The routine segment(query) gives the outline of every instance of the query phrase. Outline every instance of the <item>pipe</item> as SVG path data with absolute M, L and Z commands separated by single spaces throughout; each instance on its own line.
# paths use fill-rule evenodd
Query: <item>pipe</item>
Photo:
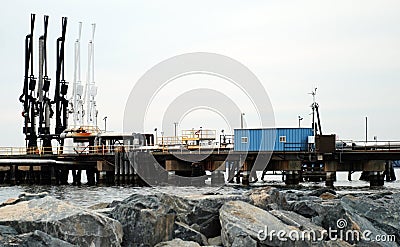
M 39 164 L 47 164 L 66 165 L 77 165 L 82 163 L 83 162 L 69 161 L 61 161 L 45 159 L 0 159 L 0 164 L 9 164 L 7 165 L 20 164 L 32 165 Z

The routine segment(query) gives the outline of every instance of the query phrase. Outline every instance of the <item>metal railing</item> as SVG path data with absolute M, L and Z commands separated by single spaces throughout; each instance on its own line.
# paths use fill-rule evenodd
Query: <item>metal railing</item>
M 182 136 L 184 141 L 193 140 L 215 140 L 216 138 L 216 130 L 212 130 L 200 129 L 198 130 L 182 130 Z
M 183 141 L 181 140 L 185 137 L 181 136 L 161 136 L 163 137 L 158 137 L 156 141 L 156 144 L 162 146 L 178 145 L 182 145 Z
M 219 152 L 221 147 L 220 147 L 219 143 L 214 143 L 211 145 L 189 145 L 191 146 L 181 145 L 169 146 L 163 145 L 149 146 L 127 145 L 112 145 L 82 146 L 65 146 L 43 147 L 32 148 L 20 147 L 0 147 L 0 156 L 13 156 L 34 155 L 38 156 L 55 155 L 110 155 L 114 154 L 118 152 L 141 151 L 148 152 L 179 152 L 183 153 L 196 151 L 197 152 L 201 152 L 202 150 L 206 152 L 211 149 Z
M 114 154 L 115 152 L 130 151 L 139 149 L 134 145 L 116 145 L 112 146 L 108 145 L 100 145 L 96 146 L 64 146 L 42 147 L 33 148 L 21 147 L 0 147 L 0 156 L 6 156 L 29 155 L 60 155 L 75 154 L 79 155 L 102 154 Z

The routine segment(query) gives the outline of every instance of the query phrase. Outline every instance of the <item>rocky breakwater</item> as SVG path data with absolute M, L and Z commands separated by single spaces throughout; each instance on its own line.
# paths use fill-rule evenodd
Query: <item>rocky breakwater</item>
M 0 206 L 0 245 L 11 246 L 16 245 L 25 246 L 121 246 L 123 233 L 121 224 L 117 221 L 95 212 L 82 208 L 74 206 L 62 201 L 48 196 L 41 198 L 32 197 L 27 199 L 22 199 L 10 200 L 4 205 Z
M 151 189 L 138 190 L 128 198 L 108 204 L 101 203 L 87 209 L 79 208 L 45 195 L 38 196 L 26 195 L 9 201 L 0 207 L 0 245 L 22 245 L 33 242 L 38 246 L 152 246 L 266 246 L 400 246 L 400 192 L 380 191 L 338 191 L 322 188 L 313 189 L 300 187 L 293 189 L 274 187 L 260 187 L 236 190 L 232 188 L 221 189 L 217 194 L 202 194 L 197 191 L 192 194 L 164 193 Z M 384 237 L 385 241 L 377 241 L 378 236 Z M 353 235 L 345 235 L 348 231 Z

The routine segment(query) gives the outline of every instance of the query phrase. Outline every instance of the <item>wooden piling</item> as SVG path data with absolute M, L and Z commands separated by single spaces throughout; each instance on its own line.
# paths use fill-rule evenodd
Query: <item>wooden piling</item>
M 115 163 L 114 173 L 115 185 L 120 185 L 119 181 L 120 167 L 120 153 L 118 152 L 116 152 L 114 156 L 115 160 L 114 165 Z

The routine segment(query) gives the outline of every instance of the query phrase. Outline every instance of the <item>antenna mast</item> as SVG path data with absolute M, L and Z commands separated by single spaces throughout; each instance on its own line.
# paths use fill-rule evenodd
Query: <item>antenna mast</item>
M 316 88 L 309 94 L 311 94 L 313 98 L 313 102 L 311 106 L 312 110 L 312 127 L 314 132 L 314 136 L 320 134 L 318 135 L 322 135 L 322 131 L 320 118 L 319 111 L 319 105 L 316 101 L 316 94 L 317 88 Z M 316 113 L 317 121 L 318 121 L 316 124 L 315 119 L 315 112 Z

